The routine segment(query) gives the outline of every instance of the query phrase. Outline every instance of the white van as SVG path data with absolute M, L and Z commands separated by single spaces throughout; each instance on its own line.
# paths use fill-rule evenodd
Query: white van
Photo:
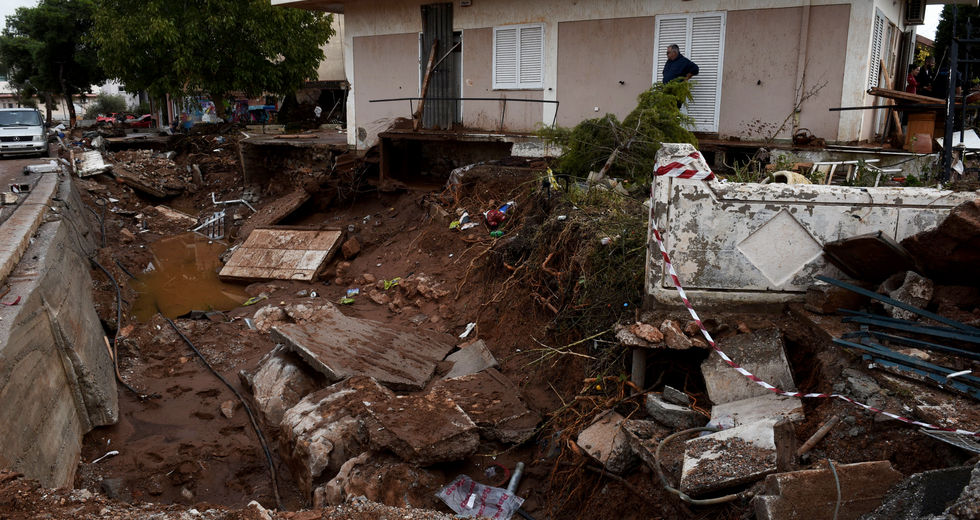
M 41 113 L 37 109 L 29 108 L 2 108 L 0 112 L 0 155 L 6 156 L 13 155 L 36 154 L 43 157 L 48 155 L 48 144 L 46 138 L 46 131 Z

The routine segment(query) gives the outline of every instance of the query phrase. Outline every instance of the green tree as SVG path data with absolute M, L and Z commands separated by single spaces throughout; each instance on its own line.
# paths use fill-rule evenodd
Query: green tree
M 74 95 L 91 91 L 91 86 L 104 80 L 105 76 L 98 65 L 95 51 L 88 42 L 86 35 L 92 26 L 93 0 L 41 0 L 36 8 L 19 8 L 9 17 L 0 39 L 0 59 L 8 68 L 9 79 L 24 93 L 57 94 L 64 97 L 72 126 L 76 120 L 73 99 Z
M 320 47 L 333 35 L 330 15 L 296 9 L 271 6 L 269 0 L 142 0 L 99 0 L 92 37 L 99 48 L 100 62 L 109 75 L 120 80 L 127 91 L 146 91 L 153 97 L 163 97 L 166 93 L 178 98 L 209 93 L 219 108 L 224 96 L 235 91 L 254 96 L 267 92 L 282 94 L 294 91 L 307 79 L 315 78 L 318 65 L 324 56 Z
M 966 38 L 968 22 L 971 27 L 971 38 L 980 38 L 980 7 L 964 5 L 944 5 L 936 31 L 935 47 L 932 55 L 937 59 L 937 66 L 941 67 L 943 62 L 948 64 L 950 56 L 949 51 L 952 40 L 954 11 L 956 11 L 956 36 L 960 38 Z M 971 45 L 971 54 L 976 57 L 980 48 Z M 961 45 L 959 58 L 963 59 L 963 49 Z M 976 66 L 970 68 L 976 69 Z

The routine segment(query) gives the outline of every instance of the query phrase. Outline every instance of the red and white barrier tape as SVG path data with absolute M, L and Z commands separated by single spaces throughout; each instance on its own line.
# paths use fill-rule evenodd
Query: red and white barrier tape
M 658 176 L 664 176 L 696 180 L 710 180 L 714 178 L 714 174 L 701 159 L 701 155 L 695 151 L 686 156 L 678 158 L 666 164 L 656 167 L 654 173 Z
M 659 247 L 663 259 L 676 290 L 693 319 L 699 327 L 701 332 L 713 350 L 730 366 L 742 375 L 759 385 L 779 395 L 802 398 L 837 398 L 877 414 L 881 414 L 894 419 L 907 423 L 930 429 L 957 433 L 963 435 L 980 436 L 980 432 L 948 428 L 918 421 L 901 416 L 864 404 L 844 395 L 836 394 L 789 392 L 785 391 L 759 378 L 736 363 L 719 348 L 706 329 L 689 300 L 673 267 L 658 229 L 654 223 L 652 230 Z M 654 214 L 654 197 L 651 189 L 651 201 L 650 220 L 655 223 Z

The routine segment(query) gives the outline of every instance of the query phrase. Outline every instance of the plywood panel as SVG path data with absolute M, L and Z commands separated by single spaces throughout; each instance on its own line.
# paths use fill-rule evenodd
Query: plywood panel
M 264 228 L 254 230 L 238 250 L 234 252 L 219 274 L 219 278 L 226 280 L 246 280 L 281 279 L 310 281 L 314 279 L 336 250 L 342 234 L 341 230 L 313 230 L 282 228 Z

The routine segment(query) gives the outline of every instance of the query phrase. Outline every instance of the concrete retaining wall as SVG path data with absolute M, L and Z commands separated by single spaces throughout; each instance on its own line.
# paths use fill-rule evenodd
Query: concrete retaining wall
M 660 178 L 654 182 L 654 217 L 650 223 L 661 230 L 669 255 L 690 298 L 695 304 L 746 303 L 769 304 L 801 299 L 816 274 L 834 268 L 825 262 L 822 252 L 824 243 L 852 236 L 880 231 L 897 240 L 934 227 L 957 205 L 978 197 L 975 192 L 955 192 L 924 188 L 866 188 L 816 185 L 754 184 L 710 182 Z M 650 232 L 646 278 L 648 303 L 680 304 L 679 300 L 663 267 L 657 244 Z
M 86 254 L 94 247 L 86 212 L 68 177 L 61 177 L 57 187 L 57 200 L 47 200 L 58 212 L 41 205 L 24 205 L 17 211 L 43 211 L 43 220 L 33 233 L 30 245 L 4 282 L 12 288 L 3 301 L 21 296 L 17 306 L 0 306 L 0 425 L 0 465 L 23 473 L 49 487 L 72 485 L 80 454 L 82 436 L 94 427 L 115 423 L 118 417 L 117 394 L 111 361 L 91 296 L 92 286 Z

